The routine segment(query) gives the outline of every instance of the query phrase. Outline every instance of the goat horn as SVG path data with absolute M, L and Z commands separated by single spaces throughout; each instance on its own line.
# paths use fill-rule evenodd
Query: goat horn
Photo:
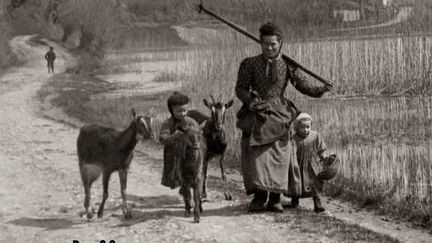
M 136 112 L 134 108 L 131 108 L 131 112 L 134 119 L 136 118 Z
M 149 111 L 149 113 L 148 111 L 149 115 L 152 115 L 154 113 L 155 107 L 154 105 Z
M 213 105 L 214 103 L 215 105 L 215 101 L 213 95 L 210 95 L 210 97 Z

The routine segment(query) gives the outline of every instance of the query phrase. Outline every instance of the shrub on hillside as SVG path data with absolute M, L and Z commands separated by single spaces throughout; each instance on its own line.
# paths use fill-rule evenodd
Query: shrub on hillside
M 8 41 L 11 35 L 10 34 L 10 28 L 8 22 L 0 16 L 0 65 L 0 69 L 2 69 L 8 65 L 13 61 L 12 56 L 13 58 L 10 48 L 8 44 Z

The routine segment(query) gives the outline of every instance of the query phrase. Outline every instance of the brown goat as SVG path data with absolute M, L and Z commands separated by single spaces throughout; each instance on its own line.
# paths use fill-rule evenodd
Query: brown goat
M 224 128 L 225 118 L 226 114 L 226 110 L 232 106 L 235 101 L 231 100 L 225 104 L 221 102 L 215 102 L 213 96 L 210 96 L 211 102 L 205 99 L 203 101 L 205 106 L 210 109 L 211 113 L 211 117 L 209 117 L 196 110 L 190 110 L 187 115 L 191 117 L 195 120 L 201 125 L 205 120 L 206 123 L 203 129 L 207 145 L 207 152 L 203 167 L 204 175 L 204 179 L 202 193 L 202 197 L 205 198 L 207 197 L 207 172 L 209 160 L 215 157 L 219 156 L 219 163 L 221 172 L 221 176 L 223 181 L 224 187 L 224 195 L 226 200 L 232 200 L 232 197 L 228 189 L 227 184 L 227 180 L 225 172 L 224 155 L 228 144 Z
M 142 141 L 148 138 L 154 139 L 154 135 L 152 129 L 152 118 L 149 116 L 144 117 L 136 115 L 135 109 L 132 109 L 132 113 L 133 119 L 130 124 L 125 130 L 119 131 L 112 128 L 94 124 L 90 124 L 83 126 L 80 130 L 77 142 L 80 172 L 85 193 L 84 205 L 85 211 L 83 214 L 86 214 L 88 219 L 93 218 L 93 212 L 89 209 L 91 184 L 103 173 L 103 198 L 98 210 L 98 219 L 103 216 L 104 205 L 108 195 L 108 187 L 111 174 L 115 171 L 119 171 L 119 176 L 121 188 L 122 204 L 122 210 L 125 218 L 132 218 L 131 211 L 127 206 L 126 199 L 127 173 L 133 157 L 133 152 L 138 141 Z
M 183 196 L 185 204 L 185 217 L 189 217 L 191 214 L 191 188 L 193 189 L 194 209 L 194 222 L 199 224 L 200 218 L 200 212 L 202 212 L 201 192 L 203 184 L 203 164 L 207 150 L 205 139 L 203 135 L 202 127 L 206 124 L 204 123 L 199 128 L 191 127 L 181 127 L 177 128 L 183 133 L 182 139 L 180 139 L 182 151 L 179 153 L 182 158 L 182 162 L 180 167 L 183 181 L 182 184 L 181 192 Z

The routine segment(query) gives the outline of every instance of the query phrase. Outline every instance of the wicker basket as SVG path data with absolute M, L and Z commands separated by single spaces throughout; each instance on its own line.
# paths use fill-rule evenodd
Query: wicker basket
M 323 166 L 323 170 L 318 174 L 318 178 L 322 180 L 329 180 L 335 177 L 337 174 L 339 170 L 340 162 L 336 154 L 333 154 L 323 159 L 321 162 Z

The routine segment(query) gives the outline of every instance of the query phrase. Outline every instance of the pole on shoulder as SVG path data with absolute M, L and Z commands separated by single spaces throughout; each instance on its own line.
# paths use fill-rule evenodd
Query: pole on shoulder
M 199 13 L 203 12 L 215 18 L 231 27 L 241 33 L 258 43 L 260 43 L 260 40 L 256 37 L 250 33 L 245 30 L 241 27 L 219 16 L 213 12 L 207 9 L 203 6 L 203 4 L 202 0 L 201 1 L 198 11 Z
M 200 4 L 198 6 L 198 13 L 199 13 L 203 12 L 215 18 L 231 27 L 237 31 L 248 37 L 258 43 L 260 43 L 260 41 L 257 37 L 245 30 L 241 27 L 221 17 L 215 13 L 205 8 L 202 0 L 200 0 Z M 316 74 L 299 63 L 288 56 L 282 53 L 282 57 L 294 66 L 301 69 L 302 70 L 316 79 L 327 85 L 333 86 L 333 82 L 327 80 Z

